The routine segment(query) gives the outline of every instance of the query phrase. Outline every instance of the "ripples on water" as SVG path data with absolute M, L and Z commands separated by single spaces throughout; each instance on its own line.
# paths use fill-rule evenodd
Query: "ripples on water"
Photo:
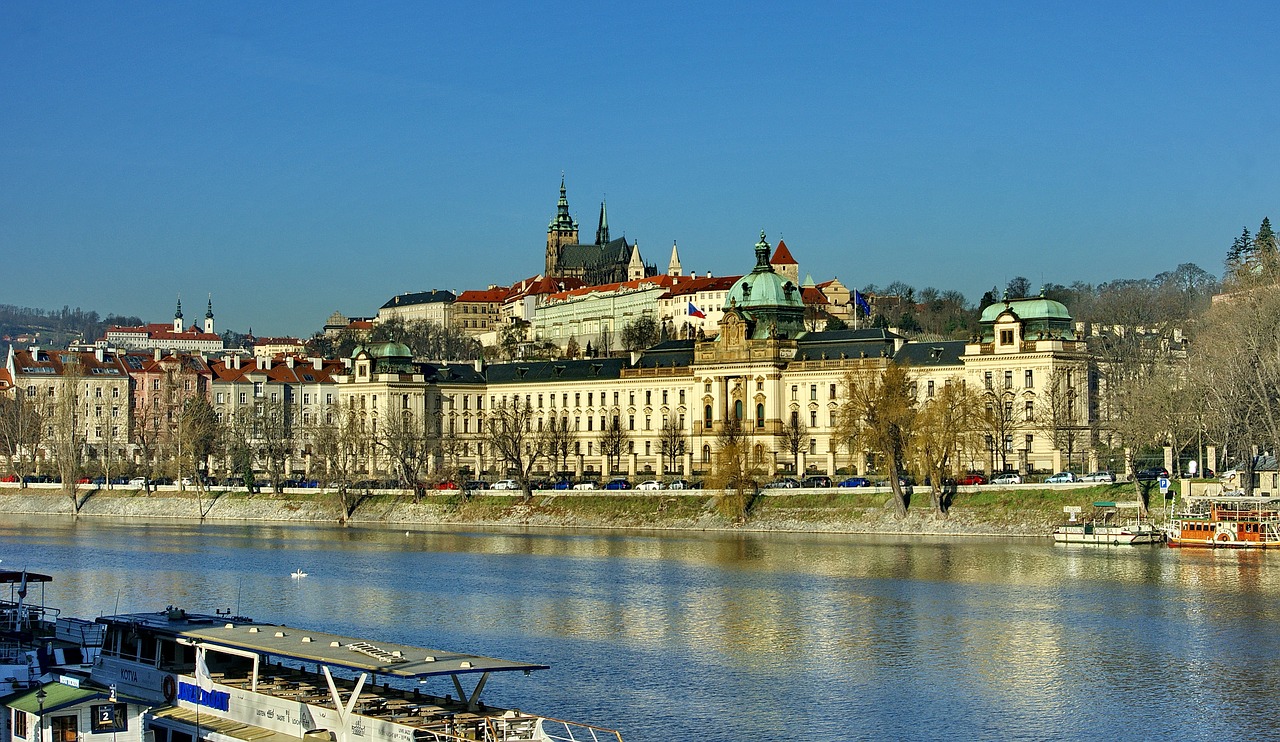
M 495 678 L 486 693 L 491 702 L 621 728 L 627 742 L 668 740 L 1027 739 L 1270 738 L 1274 733 L 1280 677 L 1276 616 L 1280 555 L 1139 548 L 1062 548 L 1040 540 L 967 540 L 781 535 L 651 535 L 398 531 L 289 526 L 141 525 L 19 519 L 0 524 L 0 555 L 5 565 L 53 573 L 47 600 L 74 615 L 157 610 L 171 603 L 195 610 L 231 609 L 262 620 L 550 664 L 553 669 L 528 677 Z M 299 567 L 311 574 L 303 581 L 288 578 Z

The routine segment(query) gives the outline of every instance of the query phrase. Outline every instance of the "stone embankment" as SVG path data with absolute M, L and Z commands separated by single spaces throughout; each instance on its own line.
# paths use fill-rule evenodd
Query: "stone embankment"
M 468 498 L 457 492 L 434 493 L 416 500 L 408 493 L 365 494 L 356 499 L 346 522 L 351 525 L 396 527 L 455 526 L 701 530 L 992 536 L 1047 536 L 1062 516 L 1062 504 L 1082 505 L 1118 496 L 1103 486 L 1045 490 L 1002 490 L 994 488 L 962 488 L 945 518 L 933 515 L 927 489 L 917 487 L 906 519 L 895 516 L 886 490 L 814 490 L 768 491 L 746 503 L 747 515 L 741 518 L 743 503 L 715 491 L 607 492 L 536 492 L 527 504 L 517 493 L 478 492 Z M 283 494 L 218 491 L 201 493 L 171 489 L 148 493 L 131 489 L 80 489 L 80 518 L 246 522 L 342 523 L 343 505 L 336 494 L 309 490 L 293 490 Z M 0 487 L 0 513 L 68 517 L 76 515 L 71 499 L 53 484 L 20 489 L 15 486 Z

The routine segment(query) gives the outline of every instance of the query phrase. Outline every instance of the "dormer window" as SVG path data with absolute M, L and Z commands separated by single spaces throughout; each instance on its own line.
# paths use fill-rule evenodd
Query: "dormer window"
M 1014 329 L 1002 329 L 1000 332 L 1000 345 L 1012 345 L 1014 342 Z

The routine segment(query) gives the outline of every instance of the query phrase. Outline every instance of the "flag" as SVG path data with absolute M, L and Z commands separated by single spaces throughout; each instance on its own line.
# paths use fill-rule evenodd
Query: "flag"
M 703 318 L 705 320 L 706 314 L 696 307 L 696 305 L 692 302 L 688 302 L 688 315 L 692 317 Z
M 211 675 L 207 665 L 206 656 L 206 650 L 203 648 L 198 648 L 196 654 L 196 663 L 195 674 L 197 686 L 203 691 L 211 691 L 213 686 Z
M 20 600 L 25 600 L 28 592 L 28 577 L 27 572 L 24 568 L 22 575 L 20 585 L 17 591 L 17 594 Z
M 870 316 L 871 312 L 871 308 L 865 296 L 855 290 L 854 295 L 854 301 L 856 308 L 866 316 Z

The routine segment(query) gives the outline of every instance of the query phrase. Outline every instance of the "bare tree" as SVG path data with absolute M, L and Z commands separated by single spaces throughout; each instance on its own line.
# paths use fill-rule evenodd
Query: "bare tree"
M 600 432 L 598 440 L 601 454 L 605 459 L 605 464 L 609 474 L 617 473 L 621 465 L 621 458 L 628 439 L 627 431 L 621 427 L 618 415 L 613 415 L 606 423 Z
M 535 409 L 519 395 L 514 395 L 489 409 L 484 422 L 484 437 L 496 459 L 504 465 L 508 475 L 512 475 L 520 485 L 524 501 L 528 502 L 532 496 L 532 473 L 539 463 L 550 458 L 549 430 L 534 430 Z
M 85 436 L 80 429 L 80 421 L 78 413 L 78 394 L 83 371 L 78 358 L 72 353 L 65 353 L 63 357 L 62 369 L 50 419 L 52 434 L 50 442 L 62 485 L 62 491 L 71 501 L 74 513 L 78 514 L 82 504 L 77 491 L 77 481 L 80 477 L 86 446 Z
M 782 438 L 785 448 L 791 455 L 795 472 L 798 477 L 801 473 L 798 456 L 801 449 L 808 445 L 809 433 L 807 426 L 801 418 L 799 411 L 792 411 L 787 423 L 782 427 Z
M 991 458 L 991 466 L 996 471 L 1011 471 L 1014 467 L 1010 462 L 1016 437 L 1025 422 L 1025 415 L 1020 418 L 1017 407 L 1018 395 L 1012 388 L 992 386 L 983 390 L 982 395 L 983 406 L 980 419 Z
M 983 436 L 979 426 L 983 408 L 982 398 L 960 380 L 943 385 L 940 391 L 922 405 L 916 418 L 916 432 L 911 438 L 909 453 L 919 461 L 929 481 L 931 498 L 935 515 L 944 516 L 949 504 L 945 495 L 946 480 L 955 474 L 958 457 L 978 447 Z
M 215 453 L 219 438 L 219 426 L 216 415 L 207 397 L 201 394 L 189 396 L 184 402 L 179 420 L 179 450 L 178 464 L 180 478 L 183 470 L 190 470 L 198 494 L 201 498 L 207 489 L 206 484 L 208 476 L 208 463 Z
M 1034 413 L 1036 428 L 1050 437 L 1056 450 L 1066 453 L 1066 468 L 1071 470 L 1077 449 L 1082 452 L 1088 449 L 1092 439 L 1088 411 L 1084 403 L 1087 396 L 1081 393 L 1086 381 L 1086 368 L 1082 365 L 1055 368 L 1049 377 L 1041 393 L 1036 399 Z
M 295 430 L 289 408 L 283 400 L 259 398 L 251 409 L 254 440 L 260 459 L 263 463 L 274 492 L 281 493 L 286 473 L 286 463 L 292 455 Z
M 882 453 L 886 461 L 895 510 L 899 517 L 905 517 L 907 504 L 900 476 L 908 448 L 915 431 L 917 412 L 913 383 L 905 367 L 890 361 L 883 370 L 867 369 L 849 374 L 845 379 L 848 394 L 840 409 L 836 436 L 852 450 L 870 450 Z
M 360 475 L 363 454 L 367 449 L 365 432 L 361 428 L 359 415 L 354 405 L 354 400 L 349 400 L 346 405 L 333 403 L 317 416 L 311 431 L 311 437 L 326 484 L 336 490 L 342 513 L 340 521 L 346 525 L 359 502 L 359 494 L 353 491 L 353 485 Z
M 1280 287 L 1268 286 L 1253 289 L 1213 308 L 1198 332 L 1191 358 L 1192 375 L 1204 381 L 1196 386 L 1205 399 L 1207 426 L 1217 431 L 1220 441 L 1233 452 L 1238 467 L 1243 470 L 1242 483 L 1247 492 L 1252 492 L 1255 465 L 1259 451 L 1280 451 Z
M 375 443 L 390 462 L 400 480 L 406 488 L 412 488 L 416 500 L 425 488 L 423 479 L 431 452 L 435 447 L 436 436 L 432 435 L 425 414 L 417 415 L 412 409 L 389 409 L 382 423 Z
M 723 490 L 722 502 L 728 503 L 730 513 L 737 524 L 745 523 L 758 495 L 760 483 L 765 478 L 765 473 L 759 462 L 752 456 L 751 438 L 738 417 L 732 415 L 725 419 L 717 436 L 713 458 L 713 469 L 708 481 L 712 488 Z
M 547 418 L 544 434 L 547 448 L 547 458 L 552 468 L 563 473 L 567 468 L 568 457 L 572 453 L 576 437 L 575 431 L 570 428 L 568 418 L 561 418 L 558 425 L 554 414 Z
M 666 472 L 670 473 L 677 470 L 679 461 L 688 451 L 688 437 L 675 419 L 668 418 L 661 427 L 659 442 L 659 451 L 666 462 Z
M 0 450 L 5 456 L 8 468 L 17 478 L 20 487 L 26 488 L 26 477 L 33 472 L 36 456 L 42 437 L 44 418 L 34 395 L 29 396 L 22 390 L 18 390 L 13 398 L 0 395 Z

